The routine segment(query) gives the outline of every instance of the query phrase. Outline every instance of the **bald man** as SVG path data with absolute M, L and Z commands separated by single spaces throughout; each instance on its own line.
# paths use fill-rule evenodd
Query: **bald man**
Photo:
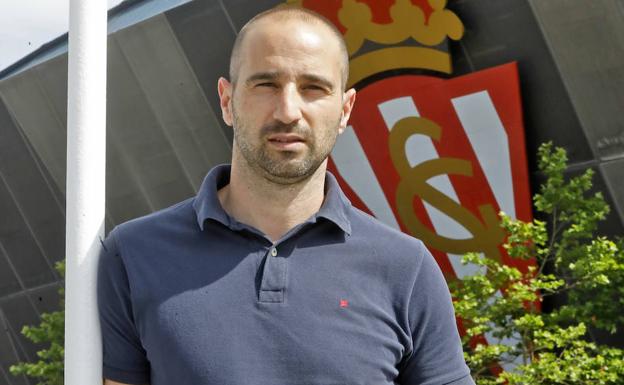
M 234 132 L 231 165 L 220 165 L 209 171 L 197 195 L 162 211 L 119 225 L 109 234 L 99 263 L 98 294 L 103 342 L 105 384 L 271 385 L 352 384 L 474 384 L 464 361 L 448 288 L 434 259 L 420 241 L 386 226 L 351 205 L 330 173 L 326 171 L 328 156 L 346 126 L 355 101 L 355 89 L 344 90 L 348 75 L 348 55 L 341 35 L 330 22 L 310 11 L 297 8 L 276 8 L 257 15 L 242 28 L 233 47 L 229 79 L 219 78 L 218 89 L 223 120 Z

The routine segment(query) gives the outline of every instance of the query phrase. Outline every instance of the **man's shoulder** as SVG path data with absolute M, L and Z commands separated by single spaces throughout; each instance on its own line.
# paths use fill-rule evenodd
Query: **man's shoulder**
M 391 226 L 383 222 L 366 212 L 354 206 L 351 206 L 350 213 L 350 218 L 351 224 L 355 231 L 365 234 L 374 235 L 377 241 L 381 238 L 387 239 L 411 245 L 422 245 L 422 242 L 418 239 L 401 231 L 401 230 Z
M 369 246 L 373 249 L 382 250 L 384 255 L 388 255 L 394 258 L 408 258 L 412 263 L 414 258 L 421 259 L 422 255 L 428 253 L 426 247 L 422 241 L 391 226 L 381 221 L 369 214 L 357 208 L 352 206 L 350 212 L 350 219 L 352 230 L 352 236 L 359 242 Z
M 122 238 L 125 240 L 139 237 L 144 239 L 159 236 L 163 233 L 178 232 L 190 229 L 196 222 L 196 218 L 194 210 L 192 206 L 194 197 L 192 197 L 170 206 L 140 217 L 129 220 L 116 226 L 113 231 L 118 239 Z

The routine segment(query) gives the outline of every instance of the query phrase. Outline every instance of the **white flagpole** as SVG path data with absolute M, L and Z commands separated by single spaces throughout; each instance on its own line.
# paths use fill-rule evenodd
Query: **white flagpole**
M 69 21 L 67 141 L 66 216 L 65 365 L 65 385 L 93 385 L 102 383 L 101 339 L 98 316 L 96 294 L 97 257 L 101 246 L 99 241 L 104 235 L 105 199 L 106 90 L 107 2 L 103 0 L 70 0 Z

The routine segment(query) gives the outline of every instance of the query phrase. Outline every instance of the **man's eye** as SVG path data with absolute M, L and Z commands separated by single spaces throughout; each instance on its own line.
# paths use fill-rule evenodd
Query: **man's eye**
M 274 83 L 269 82 L 265 82 L 263 83 L 259 83 L 255 86 L 258 87 L 265 87 L 274 88 L 278 86 Z
M 323 91 L 324 89 L 324 88 L 318 85 L 310 84 L 312 85 L 307 85 L 303 87 L 304 89 L 309 90 L 318 90 Z

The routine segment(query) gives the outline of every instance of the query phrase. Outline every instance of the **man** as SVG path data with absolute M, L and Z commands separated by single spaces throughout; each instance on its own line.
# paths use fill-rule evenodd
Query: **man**
M 117 226 L 107 238 L 101 259 L 98 286 L 104 353 L 104 383 L 217 385 L 342 384 L 473 384 L 464 361 L 448 289 L 436 262 L 419 241 L 387 227 L 350 205 L 331 174 L 326 172 L 327 158 L 339 134 L 344 131 L 355 100 L 355 89 L 345 90 L 348 71 L 348 55 L 340 34 L 329 22 L 312 12 L 295 8 L 278 8 L 258 15 L 241 30 L 233 49 L 229 81 L 221 77 L 218 83 L 223 119 L 235 131 L 231 165 L 222 165 L 210 170 L 197 196 L 167 209 Z

